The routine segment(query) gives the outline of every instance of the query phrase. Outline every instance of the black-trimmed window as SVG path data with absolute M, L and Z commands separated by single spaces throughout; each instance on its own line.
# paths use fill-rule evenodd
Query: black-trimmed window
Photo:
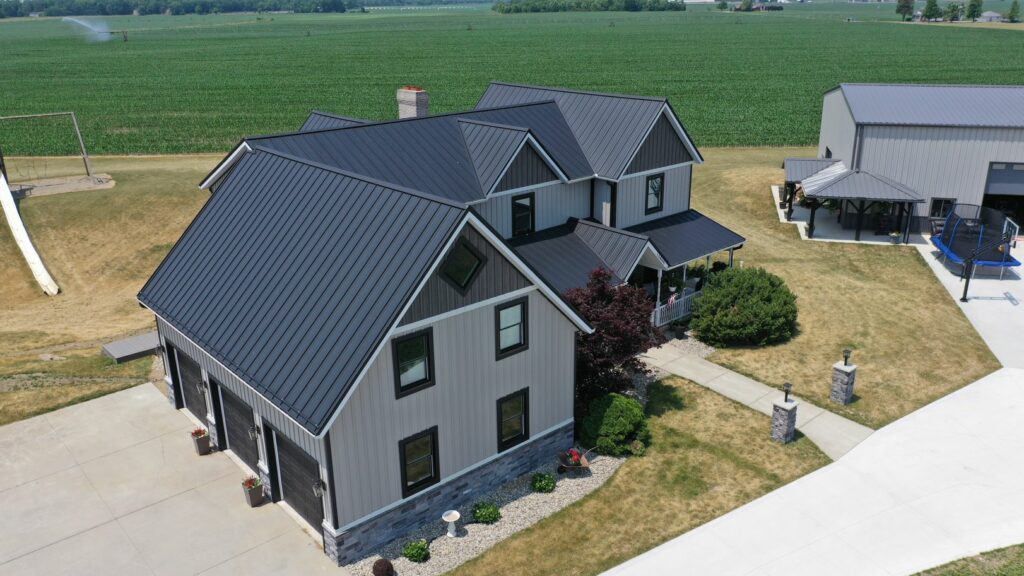
M 442 268 L 442 277 L 463 294 L 467 291 L 469 287 L 486 262 L 486 258 L 464 238 L 460 238 L 456 243 L 447 257 Z
M 498 451 L 502 451 L 523 442 L 529 438 L 529 400 L 528 387 L 501 398 L 497 402 L 497 431 Z
M 645 215 L 659 212 L 663 209 L 664 191 L 664 174 L 649 175 L 646 179 L 645 210 Z
M 394 339 L 392 343 L 396 399 L 434 385 L 433 370 L 432 330 L 429 328 L 424 330 Z
M 524 195 L 515 196 L 511 199 L 512 223 L 512 236 L 515 237 L 531 233 L 535 231 L 535 214 L 534 201 L 535 197 L 534 193 L 522 194 Z
M 930 207 L 929 217 L 934 218 L 946 218 L 952 208 L 956 203 L 956 199 L 952 198 L 932 198 Z
M 528 312 L 527 297 L 522 297 L 495 307 L 496 351 L 497 359 L 501 359 L 528 349 Z
M 399 442 L 399 449 L 402 489 L 403 497 L 407 497 L 436 483 L 440 480 L 438 449 L 438 430 L 436 426 L 406 438 Z

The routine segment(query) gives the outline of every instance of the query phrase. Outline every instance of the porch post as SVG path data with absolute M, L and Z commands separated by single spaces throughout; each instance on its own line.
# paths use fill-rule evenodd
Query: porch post
M 661 296 L 660 298 L 661 290 L 663 270 L 658 268 L 657 273 L 656 301 L 656 307 L 661 306 Z
M 860 242 L 864 214 L 865 210 L 865 201 L 861 200 L 859 204 L 856 221 L 856 227 L 855 240 Z
M 729 257 L 729 269 L 733 268 L 734 260 L 734 248 L 730 248 L 728 251 Z
M 705 280 L 710 276 L 711 268 L 711 255 L 706 256 L 705 269 Z
M 796 193 L 796 184 L 794 183 L 790 192 L 789 196 L 787 209 L 786 213 L 786 217 L 787 221 L 791 221 L 793 212 L 793 205 Z
M 808 239 L 813 238 L 815 226 L 815 218 L 816 212 L 818 208 L 818 203 L 816 200 L 811 204 L 810 215 L 809 220 L 807 228 L 807 235 Z

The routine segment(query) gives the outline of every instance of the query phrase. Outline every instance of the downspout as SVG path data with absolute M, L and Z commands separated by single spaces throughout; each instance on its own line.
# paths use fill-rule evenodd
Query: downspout
M 328 474 L 328 489 L 330 493 L 330 498 L 331 526 L 333 530 L 338 530 L 338 514 L 336 502 L 337 493 L 335 488 L 336 484 L 333 463 L 333 455 L 330 438 L 329 430 L 324 437 L 325 462 Z

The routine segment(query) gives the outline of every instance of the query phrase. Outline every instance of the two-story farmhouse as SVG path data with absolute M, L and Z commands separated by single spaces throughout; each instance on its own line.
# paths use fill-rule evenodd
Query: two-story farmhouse
M 843 225 L 850 228 L 885 228 L 904 231 L 927 229 L 930 221 L 943 219 L 954 203 L 986 206 L 1002 211 L 1018 222 L 1024 211 L 1024 86 L 842 84 L 824 95 L 817 159 L 786 159 L 786 183 L 791 192 L 800 185 L 813 210 L 825 200 L 837 203 Z
M 314 112 L 299 133 L 245 138 L 202 184 L 211 197 L 140 293 L 139 300 L 155 314 L 163 348 L 170 401 L 209 428 L 214 444 L 263 479 L 268 498 L 286 505 L 323 536 L 325 553 L 344 564 L 547 460 L 573 443 L 574 352 L 577 334 L 593 330 L 562 298 L 564 289 L 583 285 L 593 268 L 608 268 L 620 282 L 638 282 L 740 246 L 744 239 L 690 208 L 690 168 L 702 159 L 666 100 L 599 94 L 492 83 L 475 111 L 428 116 L 426 93 L 416 88 L 399 90 L 400 120 L 379 123 Z

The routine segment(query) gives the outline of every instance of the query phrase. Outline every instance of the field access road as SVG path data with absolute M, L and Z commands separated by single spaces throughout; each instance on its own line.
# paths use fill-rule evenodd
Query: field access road
M 733 576 L 908 575 L 961 558 L 1024 541 L 1024 492 L 1021 488 L 1024 463 L 1024 369 L 1002 369 L 879 430 L 839 460 L 662 545 L 605 573 L 609 576 L 660 574 Z
M 191 420 L 171 408 L 165 397 L 149 383 L 0 428 L 0 575 L 193 575 L 346 575 L 347 571 L 333 566 L 309 535 L 278 505 L 266 504 L 251 510 L 246 504 L 239 484 L 245 474 L 224 452 L 197 457 L 190 441 Z

